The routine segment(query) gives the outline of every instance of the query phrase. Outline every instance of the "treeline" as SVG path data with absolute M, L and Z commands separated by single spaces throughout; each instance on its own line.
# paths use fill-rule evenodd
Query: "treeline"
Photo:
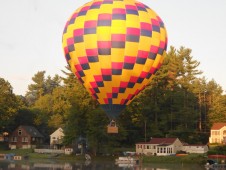
M 49 135 L 59 127 L 63 127 L 66 135 L 64 141 L 65 145 L 72 145 L 77 139 L 86 138 L 90 149 L 93 153 L 106 152 L 115 147 L 123 147 L 134 146 L 135 142 L 149 141 L 151 137 L 177 137 L 186 142 L 191 143 L 207 143 L 211 125 L 215 122 L 226 122 L 226 98 L 221 87 L 213 80 L 209 81 L 204 77 L 198 67 L 200 63 L 191 56 L 191 50 L 183 47 L 177 50 L 172 46 L 168 52 L 163 64 L 161 68 L 148 86 L 121 114 L 117 121 L 119 128 L 119 134 L 109 135 L 106 131 L 106 127 L 109 121 L 106 115 L 95 100 L 93 100 L 83 87 L 69 70 L 67 66 L 63 72 L 65 76 L 61 77 L 57 75 L 53 77 L 45 75 L 45 71 L 40 71 L 32 77 L 33 83 L 29 85 L 25 96 L 18 96 L 13 93 L 12 88 L 8 81 L 0 78 L 0 133 L 7 131 L 9 133 L 19 125 L 29 125 L 36 126 L 39 130 L 46 138 L 47 143 L 49 139 Z

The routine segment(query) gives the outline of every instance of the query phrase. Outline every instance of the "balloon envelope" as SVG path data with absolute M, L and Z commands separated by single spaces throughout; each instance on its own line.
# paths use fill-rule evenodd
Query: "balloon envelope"
M 131 102 L 146 86 L 151 80 L 156 71 L 159 69 L 163 61 L 167 45 L 167 34 L 163 22 L 157 14 L 147 6 L 137 1 L 131 0 L 94 0 L 77 9 L 69 19 L 66 24 L 63 35 L 63 47 L 66 59 L 72 71 L 83 84 L 87 90 L 101 105 L 111 119 L 115 119 L 123 108 Z

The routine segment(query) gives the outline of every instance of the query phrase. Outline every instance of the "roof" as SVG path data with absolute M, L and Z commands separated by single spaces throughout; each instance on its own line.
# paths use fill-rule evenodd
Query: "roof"
M 175 142 L 177 138 L 153 138 L 150 140 L 150 144 L 171 144 Z
M 212 130 L 219 130 L 225 126 L 226 126 L 226 123 L 214 123 L 211 129 Z
M 187 144 L 182 146 L 196 146 L 194 147 L 201 146 L 208 146 L 205 144 Z
M 24 128 L 22 129 L 26 130 L 27 133 L 30 134 L 31 137 L 41 137 L 42 139 L 43 136 L 35 127 L 31 126 L 20 126 L 17 128 Z
M 148 142 L 141 142 L 137 144 L 154 144 L 163 145 L 161 146 L 165 145 L 165 146 L 173 144 L 177 139 L 178 138 L 153 138 Z
M 60 127 L 51 134 L 49 135 L 51 136 L 53 136 L 58 135 L 56 136 L 60 135 L 64 135 L 64 130 Z

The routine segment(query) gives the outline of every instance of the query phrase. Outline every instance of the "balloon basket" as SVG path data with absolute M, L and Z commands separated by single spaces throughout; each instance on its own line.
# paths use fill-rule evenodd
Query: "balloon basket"
M 107 133 L 114 134 L 114 133 L 118 133 L 118 127 L 116 126 L 117 127 L 112 127 L 108 125 L 107 128 Z
M 112 134 L 117 134 L 118 132 L 118 128 L 115 121 L 114 122 L 113 119 L 107 127 L 107 133 Z

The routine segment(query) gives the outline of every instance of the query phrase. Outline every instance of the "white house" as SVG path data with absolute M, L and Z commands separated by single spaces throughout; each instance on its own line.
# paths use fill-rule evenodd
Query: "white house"
M 210 132 L 209 143 L 217 143 L 226 144 L 226 123 L 214 123 L 212 127 Z
M 54 148 L 55 149 L 59 149 L 62 145 L 64 134 L 63 130 L 62 128 L 58 128 L 57 130 L 53 132 L 50 136 L 50 146 Z
M 182 150 L 188 153 L 198 153 L 202 154 L 208 152 L 209 149 L 207 145 L 203 145 L 199 144 L 201 145 L 196 144 L 192 145 L 187 144 L 185 145 L 184 145 Z
M 151 155 L 164 156 L 169 155 L 176 154 L 176 152 L 181 150 L 183 149 L 183 145 L 181 141 L 177 138 L 152 138 L 149 142 L 145 142 L 137 143 L 136 146 L 136 153 L 139 154 Z

